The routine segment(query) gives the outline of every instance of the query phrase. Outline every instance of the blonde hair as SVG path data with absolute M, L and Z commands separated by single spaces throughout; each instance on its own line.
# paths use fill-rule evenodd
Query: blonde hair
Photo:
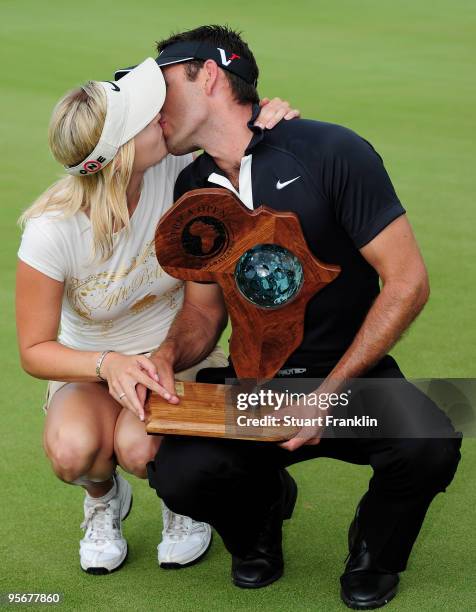
M 19 222 L 23 228 L 28 219 L 41 215 L 48 211 L 60 211 L 64 217 L 74 216 L 78 211 L 88 212 L 92 229 L 93 245 L 93 258 L 99 255 L 102 262 L 112 256 L 113 246 L 113 234 L 124 226 L 128 232 L 130 222 L 127 204 L 126 191 L 132 172 L 134 157 L 134 140 L 132 139 L 121 147 L 113 160 L 97 173 L 83 176 L 64 176 L 48 188 L 20 217 Z M 90 81 L 81 87 L 70 91 L 58 102 L 53 111 L 48 132 L 49 147 L 55 159 L 63 165 L 73 166 L 85 159 L 94 149 L 100 138 L 106 115 L 106 96 L 101 86 L 96 81 Z

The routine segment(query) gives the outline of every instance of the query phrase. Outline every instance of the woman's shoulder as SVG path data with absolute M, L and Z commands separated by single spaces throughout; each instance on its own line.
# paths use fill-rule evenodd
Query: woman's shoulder
M 23 240 L 34 240 L 35 243 L 45 240 L 71 246 L 83 240 L 85 232 L 88 232 L 88 225 L 85 220 L 87 219 L 81 211 L 72 215 L 65 215 L 62 211 L 56 210 L 48 210 L 32 216 L 26 221 L 23 232 Z
M 32 215 L 26 222 L 26 226 L 33 225 L 39 229 L 52 232 L 72 230 L 81 224 L 84 214 L 81 210 L 72 215 L 63 213 L 65 211 L 54 209 L 48 209 L 39 214 Z
M 19 259 L 53 279 L 63 282 L 69 274 L 70 263 L 75 260 L 81 246 L 84 242 L 80 236 L 76 235 L 70 218 L 66 218 L 60 211 L 45 211 L 45 212 L 31 216 L 25 224 L 18 253 Z

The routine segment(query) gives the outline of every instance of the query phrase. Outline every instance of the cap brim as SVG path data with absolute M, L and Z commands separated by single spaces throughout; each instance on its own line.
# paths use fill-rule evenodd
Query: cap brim
M 191 56 L 190 57 L 180 56 L 166 57 L 160 58 L 160 56 L 155 60 L 158 66 L 166 66 L 172 64 L 188 61 L 195 59 L 195 58 Z M 127 75 L 133 70 L 137 68 L 137 64 L 132 66 L 116 70 L 114 74 L 114 77 L 116 81 L 123 79 Z
M 132 66 L 121 69 L 119 69 L 115 71 L 114 76 L 115 81 L 117 81 L 121 79 L 128 74 L 134 69 L 138 66 L 134 65 Z
M 160 111 L 164 103 L 166 94 L 166 87 L 163 75 L 155 60 L 151 58 L 148 58 L 125 75 L 124 77 L 117 81 L 117 85 L 129 98 L 128 111 L 124 129 L 123 144 L 138 134 L 143 128 L 147 126 Z
M 192 56 L 185 56 L 173 56 L 159 57 L 155 60 L 158 66 L 166 66 L 172 64 L 180 63 L 197 59 Z

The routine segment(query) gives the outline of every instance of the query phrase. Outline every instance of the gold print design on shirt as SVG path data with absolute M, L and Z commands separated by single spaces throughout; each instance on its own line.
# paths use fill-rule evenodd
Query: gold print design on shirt
M 179 285 L 173 288 L 174 289 L 169 290 L 163 294 L 162 299 L 166 299 L 168 302 L 168 307 L 173 310 L 177 308 L 178 304 L 177 299 L 177 294 L 180 289 L 181 289 L 181 285 Z
M 75 312 L 84 320 L 85 324 L 94 324 L 99 322 L 93 318 L 94 311 L 110 311 L 127 300 L 142 287 L 152 286 L 164 273 L 162 269 L 158 264 L 155 254 L 155 243 L 152 239 L 144 247 L 143 251 L 131 259 L 130 264 L 113 272 L 105 271 L 80 279 L 74 277 L 70 279 L 66 290 L 67 298 Z M 130 307 L 130 311 L 135 314 L 153 305 L 158 297 L 150 293 L 139 299 L 134 305 Z M 112 327 L 113 319 L 108 319 L 100 322 L 102 326 L 108 329 Z M 128 278 L 132 273 L 132 279 L 128 282 Z M 127 279 L 123 284 L 119 282 Z
M 132 305 L 129 309 L 130 311 L 135 313 L 140 312 L 146 309 L 150 306 L 157 301 L 157 296 L 152 294 L 148 294 L 142 298 Z

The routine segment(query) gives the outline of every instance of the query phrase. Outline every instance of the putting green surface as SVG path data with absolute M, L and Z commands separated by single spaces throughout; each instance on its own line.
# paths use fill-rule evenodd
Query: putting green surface
M 47 125 L 54 102 L 68 89 L 87 80 L 111 78 L 114 69 L 154 55 L 154 41 L 174 31 L 208 23 L 226 23 L 243 31 L 261 66 L 260 94 L 288 98 L 305 116 L 347 125 L 371 141 L 382 156 L 414 228 L 430 272 L 432 294 L 429 304 L 393 352 L 407 377 L 474 377 L 476 335 L 474 321 L 474 234 L 475 224 L 474 185 L 476 83 L 474 77 L 476 5 L 471 1 L 411 0 L 311 1 L 168 3 L 146 0 L 136 3 L 117 1 L 69 3 L 1 0 L 0 5 L 2 76 L 0 80 L 2 163 L 0 246 L 1 287 L 2 429 L 0 464 L 1 503 L 0 542 L 0 591 L 64 592 L 64 610 L 343 610 L 337 587 L 346 552 L 346 531 L 371 470 L 324 459 L 290 468 L 301 488 L 295 516 L 285 529 L 286 571 L 284 578 L 265 590 L 246 592 L 230 586 L 230 560 L 217 536 L 205 561 L 183 571 L 161 571 L 156 564 L 156 548 L 161 532 L 160 504 L 147 483 L 131 478 L 135 497 L 134 508 L 124 527 L 131 551 L 123 570 L 107 577 L 86 576 L 79 570 L 78 545 L 82 515 L 82 490 L 61 484 L 52 473 L 41 448 L 43 383 L 29 378 L 19 367 L 15 336 L 13 299 L 15 262 L 20 233 L 14 224 L 22 209 L 62 173 L 47 149 Z M 432 505 L 402 582 L 399 597 L 387 607 L 395 611 L 475 609 L 475 441 L 467 438 L 455 482 Z

